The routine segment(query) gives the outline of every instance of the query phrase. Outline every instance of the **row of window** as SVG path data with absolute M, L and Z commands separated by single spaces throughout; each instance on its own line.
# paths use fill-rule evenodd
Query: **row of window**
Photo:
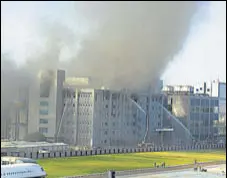
M 104 135 L 108 135 L 108 131 L 104 131 Z M 112 134 L 115 135 L 115 131 L 112 131 Z
M 130 126 L 136 126 L 136 122 L 131 122 L 131 124 L 128 122 L 126 123 L 124 123 L 124 125 L 127 124 L 127 126 L 132 125 Z M 102 126 L 108 126 L 108 122 L 104 122 L 106 123 L 102 123 Z M 116 125 L 114 121 L 112 124 L 114 127 Z
M 202 91 L 204 89 L 202 87 L 198 88 L 200 89 L 196 88 L 196 92 L 200 91 L 198 90 Z M 207 92 L 210 92 L 210 90 L 211 89 L 207 88 Z
M 79 130 L 79 134 L 85 136 L 83 135 L 90 136 L 91 135 L 91 131 L 81 130 L 83 129 Z
M 191 105 L 195 105 L 200 106 L 200 105 L 205 106 L 210 106 L 208 105 L 214 106 L 218 106 L 218 100 L 210 99 L 206 98 L 208 99 L 201 99 L 195 98 L 191 98 Z
M 1 173 L 1 177 L 2 176 L 15 175 L 27 173 L 31 173 L 33 171 L 28 170 L 26 171 L 15 172 Z
M 78 97 L 86 98 L 90 98 L 92 95 L 92 93 L 80 93 L 79 92 Z
M 201 113 L 199 112 L 204 113 L 218 113 L 218 107 L 192 107 L 191 110 L 191 112 L 196 113 Z
M 90 112 L 85 112 L 87 113 L 83 112 L 79 112 L 78 115 L 81 116 L 89 116 L 93 114 Z
M 104 131 L 104 135 L 108 135 L 108 131 Z M 134 129 L 132 133 L 135 135 L 136 133 L 136 131 Z M 114 136 L 116 132 L 113 130 L 112 133 Z M 127 132 L 128 134 L 128 131 Z
M 83 120 L 85 121 L 81 121 L 79 122 L 80 126 L 81 124 L 90 125 L 92 123 L 89 121 Z
M 86 103 L 80 103 L 79 102 L 78 107 L 91 107 L 92 105 L 92 104 L 88 102 Z M 75 104 L 74 105 L 75 107 Z

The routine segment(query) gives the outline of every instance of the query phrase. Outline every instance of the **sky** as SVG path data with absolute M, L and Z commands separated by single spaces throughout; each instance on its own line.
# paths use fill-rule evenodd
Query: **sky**
M 165 71 L 161 77 L 164 81 L 164 84 L 186 84 L 193 85 L 199 82 L 208 81 L 218 79 L 221 81 L 226 82 L 226 1 L 220 2 L 211 2 L 205 5 L 201 5 L 199 12 L 194 17 L 189 34 L 182 50 L 177 53 L 172 61 L 167 66 Z M 28 2 L 13 2 L 1 1 L 1 48 L 2 52 L 10 53 L 12 58 L 15 60 L 18 65 L 22 65 L 25 61 L 26 56 L 28 53 L 29 47 L 31 43 L 42 45 L 37 30 L 40 20 L 50 20 L 59 19 L 72 28 L 77 35 L 81 35 L 86 34 L 88 27 L 78 15 L 73 8 L 73 2 L 56 2 L 52 1 Z

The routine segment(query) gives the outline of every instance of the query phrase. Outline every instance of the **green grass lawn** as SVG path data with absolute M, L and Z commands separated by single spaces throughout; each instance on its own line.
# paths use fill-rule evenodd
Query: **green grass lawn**
M 104 172 L 111 169 L 116 170 L 125 170 L 143 168 L 149 168 L 153 167 L 154 163 L 160 164 L 165 161 L 166 166 L 174 165 L 189 164 L 193 163 L 195 159 L 199 162 L 217 161 L 222 160 L 226 160 L 226 154 L 225 150 L 221 151 L 217 151 L 211 150 L 213 151 L 187 152 L 158 152 L 136 153 L 121 154 L 109 155 L 85 156 L 77 157 L 61 158 L 45 159 L 41 159 L 37 161 L 45 170 L 50 178 L 54 178 L 66 176 L 81 175 L 85 174 L 98 173 Z

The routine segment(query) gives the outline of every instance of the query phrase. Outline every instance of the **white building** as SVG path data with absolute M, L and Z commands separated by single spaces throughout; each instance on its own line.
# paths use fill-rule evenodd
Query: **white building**
M 214 80 L 212 81 L 206 82 L 198 84 L 195 85 L 194 89 L 194 93 L 197 94 L 206 94 L 213 97 L 219 97 L 221 99 L 226 99 L 226 83 L 221 82 L 218 80 Z
M 88 78 L 65 78 L 65 72 L 61 70 L 57 70 L 57 72 L 51 71 L 45 71 L 41 72 L 38 78 L 38 82 L 35 82 L 30 89 L 29 96 L 28 133 L 40 132 L 46 136 L 50 141 L 65 142 L 71 145 L 75 145 L 81 147 L 133 147 L 143 142 L 152 142 L 158 144 L 171 143 L 173 137 L 182 137 L 171 132 L 165 132 L 174 125 L 168 120 L 166 120 L 168 113 L 166 113 L 164 106 L 167 107 L 167 97 L 161 94 L 162 83 L 160 81 L 159 86 L 152 90 L 155 94 L 151 94 L 147 92 L 129 92 L 125 90 L 117 91 L 102 89 L 93 89 L 95 82 Z
M 51 71 L 43 71 L 39 74 L 37 82 L 34 82 L 30 89 L 29 96 L 29 110 L 28 129 L 28 133 L 40 132 L 45 135 L 48 139 L 52 141 L 54 140 L 58 125 L 58 120 L 59 122 L 62 114 L 63 102 L 62 92 L 63 90 L 63 83 L 65 79 L 65 72 L 61 70 L 57 70 L 57 72 Z
M 65 104 L 70 103 L 65 110 L 64 116 L 62 119 L 62 127 L 60 135 L 64 138 L 64 140 L 70 143 L 73 143 L 78 146 L 87 147 L 100 147 L 129 146 L 136 145 L 141 142 L 145 133 L 145 125 L 145 115 L 138 112 L 136 108 L 132 102 L 124 95 L 120 92 L 110 91 L 111 90 L 89 89 L 78 89 L 74 88 L 70 95 L 65 100 Z M 142 116 L 138 118 L 139 114 Z
M 58 136 L 58 139 L 67 143 L 75 145 L 79 147 L 86 147 L 90 148 L 99 147 L 134 147 L 144 142 L 158 144 L 170 144 L 179 137 L 184 137 L 184 135 L 177 135 L 172 132 L 173 121 L 167 119 L 168 113 L 162 108 L 167 106 L 167 98 L 165 95 L 157 94 L 153 94 L 149 100 L 148 94 L 138 93 L 134 94 L 124 91 L 118 91 L 95 89 L 79 89 L 68 85 L 65 89 L 65 106 Z M 148 113 L 148 104 L 150 101 L 150 108 Z M 175 129 L 179 129 L 176 126 Z

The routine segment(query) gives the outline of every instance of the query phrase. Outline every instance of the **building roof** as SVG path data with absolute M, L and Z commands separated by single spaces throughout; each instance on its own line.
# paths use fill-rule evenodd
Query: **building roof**
M 20 148 L 25 147 L 33 147 L 48 146 L 68 146 L 67 144 L 63 143 L 56 143 L 40 142 L 34 142 L 18 141 L 14 141 L 2 142 L 1 140 L 1 148 L 20 147 Z

